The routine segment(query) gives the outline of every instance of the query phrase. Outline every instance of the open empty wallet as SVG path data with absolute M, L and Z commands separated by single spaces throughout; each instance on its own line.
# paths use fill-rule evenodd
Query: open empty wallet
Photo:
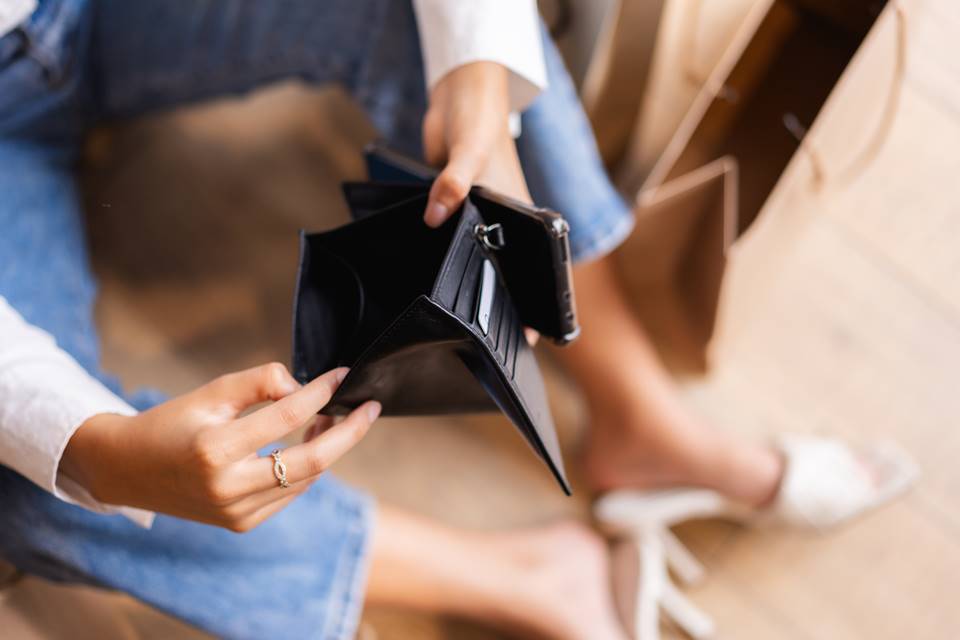
M 324 412 L 341 415 L 372 398 L 382 403 L 384 415 L 436 415 L 500 410 L 507 415 L 566 492 L 570 493 L 540 371 L 523 329 L 528 326 L 561 345 L 575 338 L 578 333 L 570 272 L 567 224 L 559 214 L 528 206 L 481 187 L 474 187 L 460 210 L 438 229 L 426 227 L 423 218 L 433 171 L 387 150 L 372 148 L 366 152 L 371 181 L 342 185 L 354 222 L 323 233 L 301 233 L 301 254 L 294 308 L 293 374 L 301 383 L 340 365 L 351 369 Z

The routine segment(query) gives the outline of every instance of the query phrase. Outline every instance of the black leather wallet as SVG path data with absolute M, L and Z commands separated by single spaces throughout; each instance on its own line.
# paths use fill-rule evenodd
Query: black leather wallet
M 345 197 L 355 222 L 324 233 L 301 233 L 301 253 L 294 307 L 293 373 L 303 383 L 336 366 L 350 366 L 350 371 L 324 412 L 341 415 L 371 398 L 382 402 L 384 415 L 435 415 L 502 410 L 553 474 L 565 492 L 570 493 L 540 371 L 522 328 L 529 326 L 562 345 L 577 336 L 566 224 L 558 213 L 531 207 L 475 186 L 460 210 L 438 229 L 427 228 L 422 219 L 433 174 L 430 169 L 379 148 L 367 150 L 371 182 L 343 184 Z

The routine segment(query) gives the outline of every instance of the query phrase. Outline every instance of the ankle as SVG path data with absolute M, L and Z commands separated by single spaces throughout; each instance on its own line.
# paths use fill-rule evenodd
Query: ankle
M 726 459 L 716 475 L 717 481 L 716 489 L 733 499 L 756 508 L 768 507 L 777 497 L 784 470 L 784 461 L 781 455 L 772 448 L 756 445 L 740 445 L 727 452 Z

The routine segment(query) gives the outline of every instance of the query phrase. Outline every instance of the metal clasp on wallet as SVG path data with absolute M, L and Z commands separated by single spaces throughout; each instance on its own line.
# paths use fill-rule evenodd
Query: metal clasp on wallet
M 501 224 L 497 223 L 492 225 L 478 224 L 474 227 L 474 234 L 487 249 L 494 250 L 499 250 L 505 246 L 505 237 Z

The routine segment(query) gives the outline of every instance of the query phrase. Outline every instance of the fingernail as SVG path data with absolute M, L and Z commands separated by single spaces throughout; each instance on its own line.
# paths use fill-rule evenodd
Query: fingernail
M 426 224 L 434 225 L 438 225 L 449 215 L 449 209 L 446 205 L 436 202 L 428 207 L 425 217 Z
M 337 370 L 335 376 L 338 384 L 343 382 L 349 371 L 349 368 L 344 367 Z
M 381 412 L 382 406 L 379 402 L 373 401 L 368 404 L 367 411 L 370 423 L 371 422 L 375 421 L 379 416 Z
M 288 379 L 283 382 L 283 392 L 287 395 L 291 394 L 299 390 L 301 387 L 300 383 L 293 379 Z

